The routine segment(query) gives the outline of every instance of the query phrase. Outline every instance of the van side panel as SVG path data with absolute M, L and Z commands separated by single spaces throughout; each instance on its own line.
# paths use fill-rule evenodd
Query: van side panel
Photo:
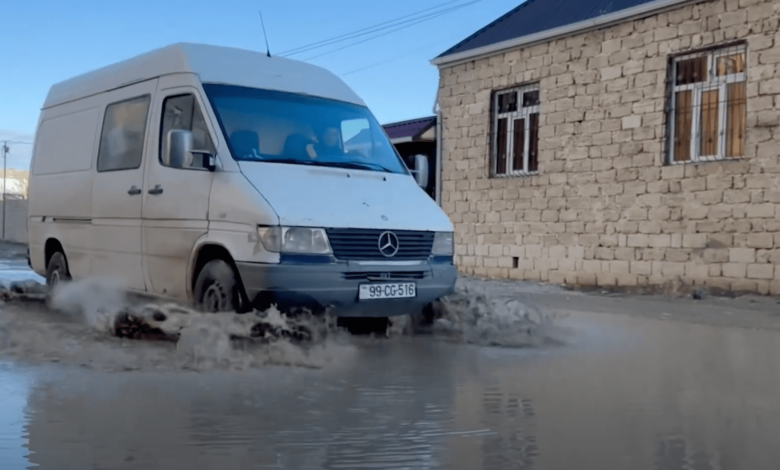
M 36 157 L 32 169 L 34 175 L 57 175 L 67 173 L 75 173 L 89 171 L 91 167 L 95 141 L 95 136 L 101 109 L 96 107 L 47 119 L 42 122 L 39 131 L 43 137 L 39 141 L 36 153 Z M 66 154 L 69 158 L 63 158 Z
M 47 239 L 55 237 L 65 248 L 71 274 L 77 277 L 85 276 L 90 269 L 88 252 L 91 236 L 90 229 L 92 205 L 92 163 L 95 155 L 97 134 L 102 110 L 98 107 L 86 107 L 82 106 L 67 105 L 43 111 L 37 134 L 31 168 L 29 207 L 29 240 L 33 269 L 40 274 L 45 274 L 44 248 Z

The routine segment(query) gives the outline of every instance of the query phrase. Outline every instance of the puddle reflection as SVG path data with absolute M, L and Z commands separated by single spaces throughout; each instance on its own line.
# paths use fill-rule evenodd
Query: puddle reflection
M 0 407 L 0 450 L 7 468 L 104 468 L 121 469 L 260 468 L 387 469 L 400 468 L 507 469 L 751 469 L 775 468 L 780 455 L 776 437 L 780 424 L 780 365 L 780 336 L 772 332 L 717 328 L 626 317 L 594 314 L 574 317 L 571 324 L 587 326 L 573 346 L 531 351 L 466 347 L 418 338 L 360 342 L 358 359 L 347 367 L 318 370 L 270 368 L 240 373 L 106 373 L 52 366 L 45 369 L 0 369 L 0 384 L 4 398 Z
M 10 371 L 11 365 L 0 363 L 0 397 L 2 397 L 2 405 L 0 405 L 0 462 L 4 462 L 1 468 L 16 469 L 28 468 L 29 464 L 27 447 L 28 443 L 25 430 L 27 419 L 25 415 L 30 387 L 30 380 L 27 375 Z

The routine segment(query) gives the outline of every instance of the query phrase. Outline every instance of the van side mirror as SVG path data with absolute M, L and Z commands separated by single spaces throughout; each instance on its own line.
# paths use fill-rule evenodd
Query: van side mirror
M 164 151 L 162 156 L 163 164 L 169 167 L 180 169 L 191 168 L 196 155 L 202 156 L 202 167 L 214 172 L 216 166 L 215 157 L 210 151 L 204 150 L 193 149 L 193 137 L 191 131 L 180 129 L 174 129 L 169 131 L 165 139 Z
M 428 156 L 419 154 L 414 156 L 414 169 L 411 171 L 414 176 L 417 183 L 421 188 L 426 189 L 428 185 L 429 177 L 429 165 Z
M 206 150 L 199 150 L 195 149 L 190 151 L 194 160 L 194 155 L 199 155 L 202 159 L 201 166 L 211 172 L 215 171 L 216 167 L 216 157 L 210 152 Z
M 187 167 L 192 158 L 191 152 L 193 144 L 193 137 L 191 131 L 179 129 L 169 130 L 166 139 L 162 159 L 165 166 L 181 169 Z

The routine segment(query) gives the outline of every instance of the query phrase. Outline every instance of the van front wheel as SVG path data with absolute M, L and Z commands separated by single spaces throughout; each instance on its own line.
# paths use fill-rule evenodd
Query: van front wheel
M 211 313 L 228 312 L 235 312 L 240 300 L 239 294 L 240 290 L 234 270 L 225 260 L 216 259 L 209 262 L 203 267 L 198 276 L 194 289 L 194 295 L 197 307 L 202 311 Z

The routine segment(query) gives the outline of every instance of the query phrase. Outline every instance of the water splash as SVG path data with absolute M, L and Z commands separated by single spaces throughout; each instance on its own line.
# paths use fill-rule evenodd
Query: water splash
M 473 284 L 459 287 L 454 294 L 445 298 L 437 305 L 433 327 L 434 334 L 455 341 L 484 346 L 497 346 L 514 348 L 537 347 L 553 344 L 561 344 L 564 340 L 564 330 L 557 321 L 563 316 L 550 312 L 545 312 L 538 307 L 512 296 L 498 296 L 477 285 Z
M 125 307 L 130 304 L 123 284 L 115 279 L 101 279 L 91 278 L 80 281 L 63 283 L 56 286 L 51 293 L 51 306 L 62 313 L 73 316 L 81 315 L 84 322 L 99 333 L 112 334 L 117 310 Z
M 23 304 L 25 312 L 11 303 L 6 304 L 0 317 L 0 351 L 22 359 L 51 359 L 57 362 L 75 362 L 82 366 L 129 370 L 152 367 L 195 370 L 214 369 L 230 369 L 241 370 L 271 365 L 323 368 L 334 362 L 347 364 L 354 350 L 347 337 L 325 318 L 306 314 L 289 317 L 273 307 L 265 312 L 209 314 L 174 303 L 132 302 L 120 282 L 102 279 L 87 279 L 60 284 L 50 295 L 50 311 L 41 305 Z M 130 341 L 131 339 L 162 340 L 158 341 Z

